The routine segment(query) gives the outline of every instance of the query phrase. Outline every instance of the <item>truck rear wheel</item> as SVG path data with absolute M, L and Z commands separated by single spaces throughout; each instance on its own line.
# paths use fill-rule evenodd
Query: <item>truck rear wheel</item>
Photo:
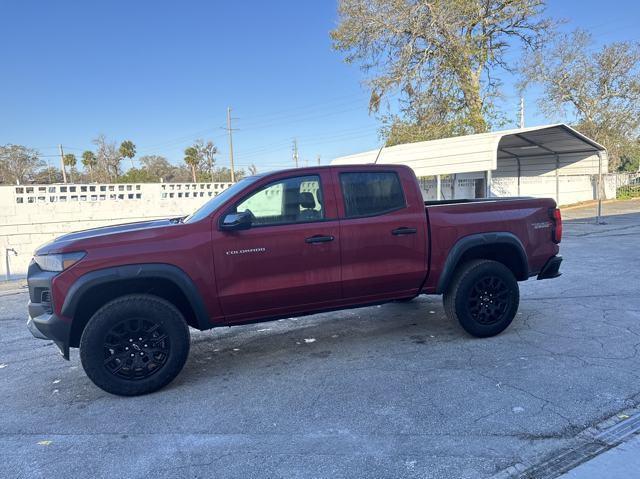
M 170 303 L 158 297 L 147 295 L 127 295 L 109 302 L 97 311 L 89 321 L 82 335 L 80 343 L 80 356 L 83 367 L 87 375 L 98 387 L 112 394 L 127 396 L 146 394 L 162 388 L 174 379 L 182 369 L 188 356 L 190 341 L 188 326 L 179 310 Z
M 451 319 L 457 320 L 464 330 L 475 337 L 489 337 L 499 334 L 510 325 L 516 314 L 519 304 L 519 288 L 516 279 L 511 271 L 501 263 L 489 260 L 474 260 L 461 265 L 457 270 L 452 281 L 443 298 L 444 305 L 447 316 Z

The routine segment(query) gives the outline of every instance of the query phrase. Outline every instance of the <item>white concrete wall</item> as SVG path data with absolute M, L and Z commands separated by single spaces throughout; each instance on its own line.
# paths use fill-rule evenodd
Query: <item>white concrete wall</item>
M 8 247 L 18 251 L 18 256 L 10 255 L 10 271 L 15 276 L 24 275 L 34 250 L 39 246 L 62 234 L 101 226 L 138 221 L 146 219 L 163 218 L 189 214 L 211 198 L 228 187 L 232 183 L 161 183 L 157 184 L 108 184 L 0 186 L 0 280 L 4 279 L 6 273 L 5 252 Z

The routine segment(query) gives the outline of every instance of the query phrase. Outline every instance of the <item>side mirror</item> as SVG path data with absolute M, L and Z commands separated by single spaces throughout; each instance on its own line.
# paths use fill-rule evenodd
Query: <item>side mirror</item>
M 230 231 L 245 230 L 251 228 L 252 222 L 252 217 L 251 212 L 245 211 L 243 212 L 235 213 L 231 213 L 224 216 L 220 225 L 220 230 L 226 231 Z

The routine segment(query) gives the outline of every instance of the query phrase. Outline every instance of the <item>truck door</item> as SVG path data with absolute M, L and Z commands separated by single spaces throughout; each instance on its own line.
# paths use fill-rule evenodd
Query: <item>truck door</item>
M 288 314 L 303 309 L 319 308 L 340 300 L 340 233 L 333 191 L 330 185 L 332 179 L 328 170 L 275 179 L 258 187 L 237 202 L 226 213 L 251 212 L 252 224 L 249 229 L 240 231 L 213 231 L 214 262 L 218 294 L 223 312 L 229 321 L 242 321 L 261 316 Z
M 339 186 L 340 243 L 342 255 L 342 275 L 343 297 L 371 301 L 404 295 L 415 295 L 426 275 L 427 261 L 427 235 L 426 215 L 422 198 L 414 187 L 408 191 L 403 189 L 403 184 L 413 184 L 415 179 L 409 170 L 386 170 L 378 168 L 365 170 L 350 170 L 345 168 L 336 170 L 334 180 Z

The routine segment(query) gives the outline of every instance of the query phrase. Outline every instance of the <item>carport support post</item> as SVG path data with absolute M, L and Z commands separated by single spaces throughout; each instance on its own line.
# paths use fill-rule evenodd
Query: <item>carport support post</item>
M 521 194 L 521 162 L 519 157 L 515 155 L 515 157 L 517 164 L 517 195 L 520 196 Z
M 602 210 L 602 152 L 598 151 L 598 171 L 597 194 L 597 211 L 596 224 L 604 224 L 601 220 Z
M 441 175 L 437 174 L 439 175 L 436 175 L 436 200 L 440 200 L 441 198 Z
M 556 205 L 559 205 L 559 195 L 560 193 L 559 176 L 560 161 L 558 153 L 555 156 L 555 182 L 556 192 L 555 196 L 556 201 Z
M 486 174 L 486 190 L 485 197 L 487 198 L 491 197 L 492 176 L 492 171 L 487 169 Z

